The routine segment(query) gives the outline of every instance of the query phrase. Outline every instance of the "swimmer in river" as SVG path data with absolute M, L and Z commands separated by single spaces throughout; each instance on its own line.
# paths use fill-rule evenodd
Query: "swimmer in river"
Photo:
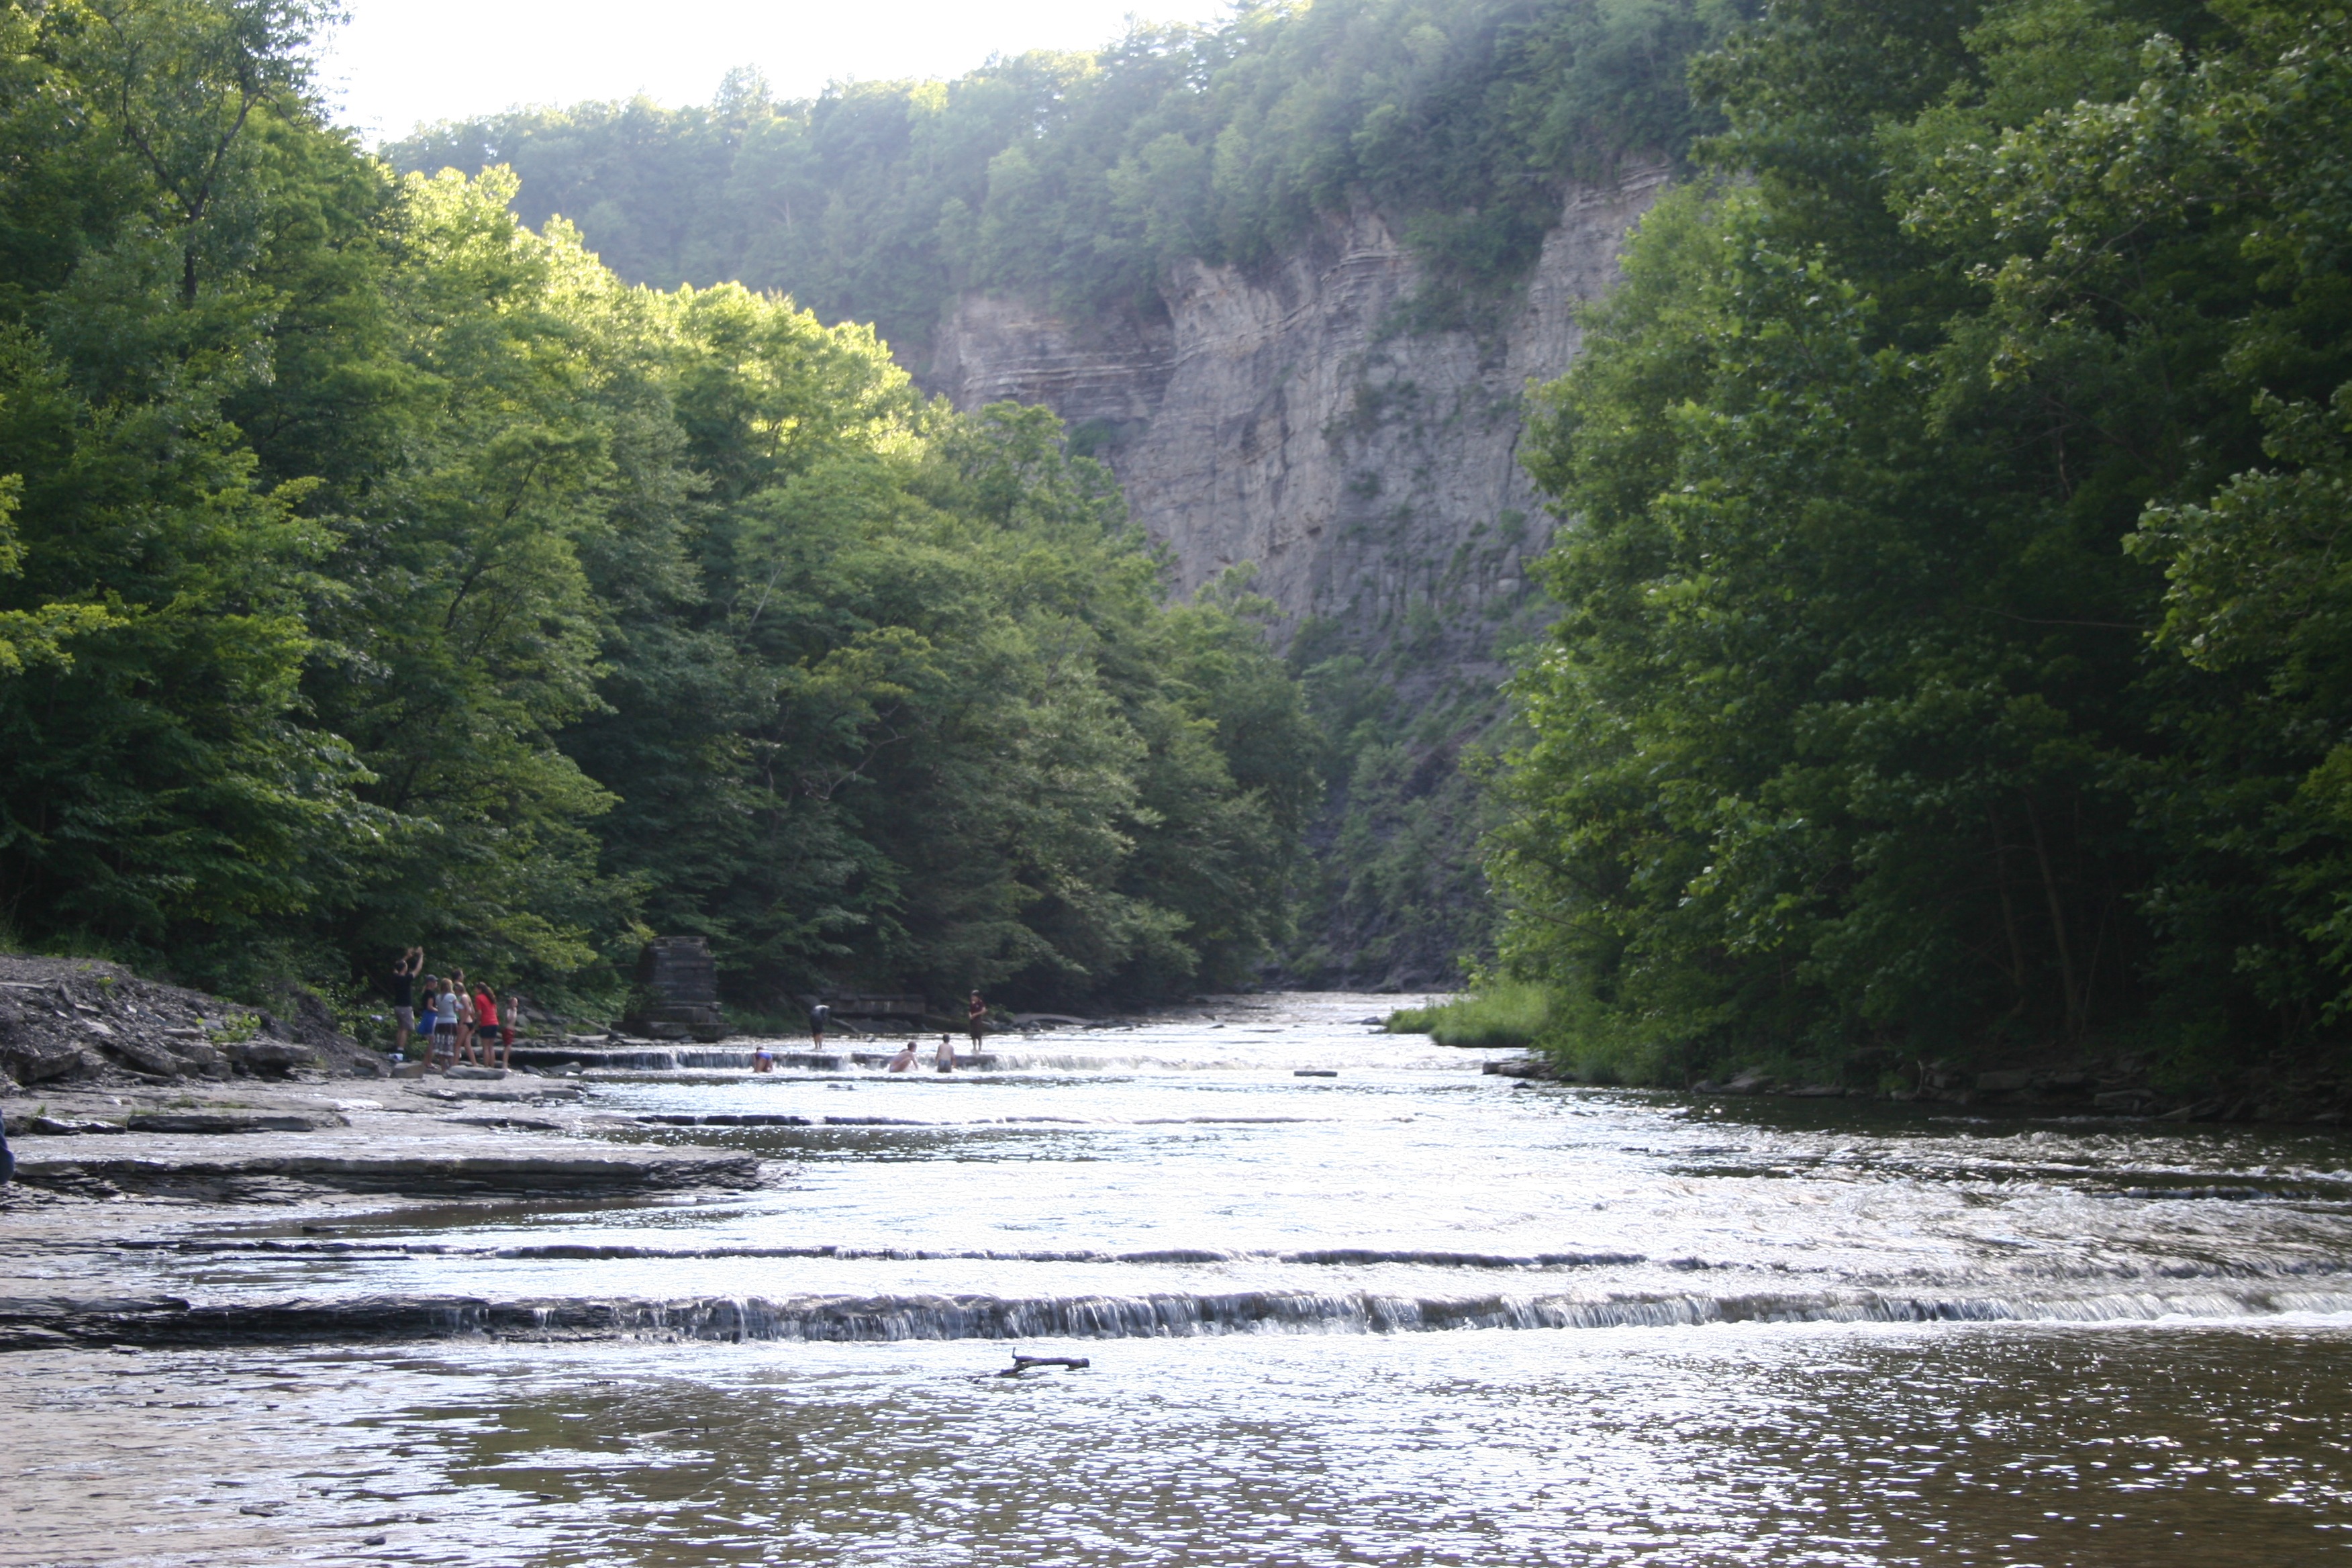
M 936 1068 L 940 1073 L 951 1073 L 955 1068 L 955 1055 L 950 1034 L 941 1033 L 935 1057 Z
M 910 1070 L 916 1057 L 917 1041 L 911 1036 L 898 1054 L 890 1060 L 887 1070 L 892 1073 L 901 1073 Z
M 752 1071 L 763 1073 L 772 1071 L 773 1067 L 773 1057 L 771 1049 L 764 1042 L 756 1046 L 752 1054 Z

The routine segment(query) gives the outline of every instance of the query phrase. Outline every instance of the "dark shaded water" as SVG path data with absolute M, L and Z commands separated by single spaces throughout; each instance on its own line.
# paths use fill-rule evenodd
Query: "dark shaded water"
M 601 1303 L 650 1337 L 581 1345 L 450 1339 L 394 1352 L 19 1353 L 0 1363 L 0 1562 L 55 1563 L 308 1562 L 1032 1564 L 1602 1563 L 2305 1563 L 2352 1554 L 2352 1172 L 2341 1140 L 2084 1121 L 2040 1123 L 1508 1086 L 1429 1046 L 1370 1035 L 1367 999 L 1309 998 L 1201 1025 L 1083 1038 L 991 1080 L 635 1082 L 599 1088 L 601 1104 L 641 1114 L 874 1113 L 893 1124 L 646 1131 L 758 1146 L 795 1168 L 778 1190 L 716 1204 L 394 1215 L 320 1238 L 289 1226 L 217 1226 L 177 1247 L 56 1264 L 48 1288 L 167 1289 L 211 1302 L 467 1293 L 487 1302 Z M 999 1380 L 1012 1350 L 1091 1356 L 1088 1371 Z

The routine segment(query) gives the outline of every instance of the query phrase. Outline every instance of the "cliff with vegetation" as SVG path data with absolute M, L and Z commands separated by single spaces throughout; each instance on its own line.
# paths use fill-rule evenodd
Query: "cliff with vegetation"
M 1190 595 L 1239 569 L 1276 607 L 1278 636 L 1314 706 L 1325 795 L 1281 967 L 1303 980 L 1395 986 L 1443 984 L 1491 942 L 1491 909 L 1475 847 L 1482 822 L 1464 762 L 1492 748 L 1510 651 L 1545 618 L 1527 573 L 1549 541 L 1549 519 L 1517 458 L 1528 385 L 1560 374 L 1575 354 L 1577 307 L 1609 289 L 1618 247 L 1704 119 L 1685 92 L 1682 64 L 1742 9 L 1689 0 L 1597 7 L 1587 0 L 1321 0 L 1311 7 L 1250 7 L 1216 28 L 1140 28 L 1097 56 L 1016 56 L 950 83 L 846 84 L 811 102 L 779 102 L 742 72 L 706 108 L 593 103 L 423 129 L 386 152 L 407 169 L 513 167 L 525 221 L 566 217 L 623 273 L 659 283 L 733 279 L 788 292 L 826 319 L 870 320 L 919 384 L 969 411 L 1003 399 L 1050 407 L 1118 479 L 1131 515 L 1168 554 L 1173 589 Z
M 552 994 L 609 999 L 646 928 L 708 937 L 739 1001 L 833 983 L 1140 1000 L 1262 975 L 1406 985 L 1484 960 L 1483 1026 L 1534 1033 L 1566 1069 L 1654 1082 L 1782 1080 L 1826 1091 L 2112 1082 L 2193 1110 L 2330 1102 L 2352 1079 L 2352 591 L 2343 563 L 2352 412 L 2352 69 L 2342 13 L 2284 0 L 1316 0 L 929 83 L 854 84 L 789 104 L 740 74 L 707 109 L 593 104 L 430 129 L 374 160 L 323 122 L 304 79 L 308 0 L 0 6 L 0 924 L 28 946 L 124 955 L 224 988 L 280 976 L 352 994 L 383 954 L 415 940 Z
M 707 937 L 737 1005 L 775 1011 L 807 990 L 989 990 L 1005 999 L 1149 998 L 1242 982 L 1278 941 L 1315 782 L 1313 729 L 1255 600 L 1234 591 L 1166 601 L 1158 560 L 1101 466 L 1070 452 L 1050 412 L 1000 404 L 964 416 L 921 395 L 872 335 L 734 285 L 652 291 L 625 283 L 562 225 L 520 226 L 511 174 L 396 175 L 326 122 L 306 77 L 314 6 L 299 0 L 110 5 L 0 5 L 0 945 L 116 959 L 236 995 L 310 981 L 354 1012 L 404 947 L 590 1016 L 618 1007 L 640 942 L 653 931 Z
M 1548 614 L 1528 570 L 1549 544 L 1553 522 L 1519 458 L 1528 387 L 1565 372 L 1578 345 L 1577 311 L 1612 286 L 1623 237 L 1668 178 L 1664 166 L 1637 165 L 1612 183 L 1574 187 L 1522 284 L 1488 330 L 1402 327 L 1428 282 L 1419 257 L 1376 211 L 1329 216 L 1260 268 L 1191 261 L 1171 268 L 1155 315 L 1074 322 L 1017 297 L 972 293 L 955 301 L 941 330 L 927 384 L 967 407 L 1003 398 L 1051 406 L 1117 474 L 1137 521 L 1168 550 L 1178 591 L 1192 592 L 1239 566 L 1279 610 L 1280 628 L 1328 717 L 1368 731 L 1338 735 L 1319 868 L 1325 879 L 1290 964 L 1294 972 L 1341 984 L 1402 988 L 1448 983 L 1464 949 L 1482 945 L 1486 907 L 1472 841 L 1478 818 L 1459 763 L 1494 731 L 1510 657 Z
M 971 293 L 953 301 L 923 380 L 964 408 L 1006 398 L 1051 406 L 1118 477 L 1135 519 L 1171 550 L 1178 591 L 1189 593 L 1238 565 L 1281 610 L 1286 629 L 1326 619 L 1384 642 L 1413 637 L 1420 658 L 1400 673 L 1418 699 L 1464 679 L 1491 682 L 1504 674 L 1493 626 L 1520 608 L 1528 566 L 1549 544 L 1549 520 L 1517 456 L 1528 384 L 1564 374 L 1577 349 L 1577 310 L 1611 289 L 1623 238 L 1668 178 L 1664 166 L 1639 165 L 1606 184 L 1574 186 L 1517 291 L 1484 334 L 1463 327 L 1413 331 L 1402 325 L 1427 283 L 1416 253 L 1378 212 L 1366 210 L 1328 218 L 1260 268 L 1191 261 L 1171 268 L 1155 312 L 1139 321 L 1071 321 L 1019 297 Z

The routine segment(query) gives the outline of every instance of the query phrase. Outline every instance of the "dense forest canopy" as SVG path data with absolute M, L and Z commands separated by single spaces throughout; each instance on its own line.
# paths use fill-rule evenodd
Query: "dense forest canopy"
M 509 173 L 399 176 L 323 121 L 304 64 L 324 7 L 303 0 L 59 0 L 0 5 L 0 939 L 114 954 L 234 987 L 284 974 L 346 988 L 412 942 L 550 997 L 608 1005 L 648 930 L 708 934 L 736 1000 L 759 1006 L 819 984 L 1009 987 L 1015 995 L 1144 995 L 1237 979 L 1281 927 L 1300 827 L 1317 795 L 1298 689 L 1266 645 L 1261 609 L 1236 583 L 1174 605 L 1105 471 L 1072 455 L 1050 416 L 1007 405 L 964 416 L 920 398 L 873 335 L 737 285 L 657 292 L 625 285 L 562 224 L 520 226 Z
M 431 129 L 374 161 L 320 120 L 303 66 L 320 8 L 294 0 L 67 0 L 0 5 L 0 905 L 11 940 L 155 959 L 216 984 L 281 972 L 345 983 L 383 949 L 423 938 L 553 994 L 604 998 L 647 930 L 709 934 L 737 999 L 759 1005 L 824 981 L 1141 996 L 1239 978 L 1285 931 L 1302 881 L 1346 908 L 1441 884 L 1465 815 L 1430 816 L 1379 651 L 1304 636 L 1285 664 L 1242 580 L 1173 605 L 1109 478 L 1039 411 L 927 404 L 883 345 L 921 346 L 960 289 L 1014 289 L 1079 316 L 1148 310 L 1175 260 L 1261 261 L 1334 207 L 1379 205 L 1423 247 L 1437 326 L 1507 297 L 1570 180 L 1633 153 L 1685 157 L 1685 178 L 1642 226 L 1575 370 L 1539 398 L 1529 460 L 1564 523 L 1543 575 L 1561 614 L 1515 683 L 1520 736 L 1494 787 L 1490 869 L 1509 919 L 1492 975 L 1548 994 L 1551 1046 L 1585 1070 L 1664 1082 L 1757 1061 L 1859 1086 L 1905 1083 L 1931 1064 L 2066 1051 L 2139 1055 L 2175 1086 L 2340 1072 L 2352 980 L 2352 673 L 2342 535 L 2352 494 L 2352 18 L 2298 0 L 1586 0 L 1244 7 L 1221 27 L 1139 30 L 1098 57 L 1017 56 L 953 83 L 855 84 L 785 104 L 740 74 L 707 110 L 592 105 Z M 1349 804 L 1311 876 L 1298 863 L 1324 777 Z
M 2175 1087 L 2342 1071 L 2352 976 L 2352 668 L 2345 545 L 2352 483 L 2352 20 L 2337 6 L 2289 0 L 1784 0 L 1697 67 L 1696 80 L 1729 127 L 1702 149 L 1704 172 L 1646 219 L 1578 365 L 1549 395 L 1536 464 L 1573 523 L 1548 568 L 1565 618 L 1518 683 L 1529 731 L 1508 777 L 1495 870 L 1516 905 L 1506 969 L 1555 991 L 1555 1046 L 1594 1069 L 1669 1081 L 1741 1062 L 1781 1063 L 1838 1081 L 1909 1083 L 1921 1063 L 2054 1049 L 2142 1053 Z
M 1563 181 L 1605 174 L 1627 153 L 1676 155 L 1706 121 L 1685 87 L 1685 58 L 1749 9 L 1743 0 L 1318 0 L 1313 4 L 1244 3 L 1221 26 L 1139 26 L 1099 54 L 1020 53 L 951 81 L 847 82 L 811 100 L 776 101 L 755 72 L 734 72 L 710 106 L 669 110 L 644 100 L 528 109 L 424 128 L 383 149 L 395 167 L 415 171 L 510 165 L 522 181 L 517 212 L 534 226 L 562 215 L 625 277 L 665 285 L 729 279 L 788 292 L 824 320 L 871 321 L 908 363 L 921 364 L 944 306 L 963 289 L 1014 290 L 1083 321 L 1108 312 L 1157 310 L 1159 279 L 1181 258 L 1246 265 L 1265 260 L 1321 213 L 1373 205 L 1402 224 L 1432 264 L 1441 320 L 1508 289 L 1557 217 Z
M 1416 248 L 1425 267 L 1420 298 L 1383 331 L 1496 326 L 1575 180 L 1607 177 L 1627 160 L 1679 160 L 1714 116 L 1687 89 L 1685 62 L 1756 8 L 1748 0 L 1316 0 L 1316 4 L 1244 5 L 1223 25 L 1200 28 L 1139 26 L 1098 54 L 1018 54 L 950 82 L 848 82 L 807 101 L 775 101 L 753 73 L 736 72 L 709 106 L 667 109 L 644 100 L 525 109 L 424 129 L 383 149 L 396 167 L 425 173 L 509 166 L 520 180 L 514 210 L 533 226 L 563 217 L 623 276 L 667 286 L 732 279 L 789 293 L 824 320 L 871 321 L 902 363 L 921 372 L 943 319 L 967 289 L 1002 290 L 1057 310 L 1079 332 L 1156 316 L 1171 276 L 1186 260 L 1251 268 L 1274 258 L 1328 215 L 1374 207 Z M 1328 783 L 1286 973 L 1341 983 L 1432 983 L 1454 971 L 1456 954 L 1492 952 L 1494 912 L 1478 867 L 1479 788 L 1459 763 L 1487 751 L 1506 708 L 1489 680 L 1468 700 L 1430 700 L 1420 637 L 1382 626 L 1330 621 L 1302 627 L 1286 650 L 1325 737 L 1314 766 Z M 1133 428 L 1089 422 L 1072 432 L 1077 448 L 1115 458 Z M 1480 621 L 1498 644 L 1524 634 L 1518 623 Z

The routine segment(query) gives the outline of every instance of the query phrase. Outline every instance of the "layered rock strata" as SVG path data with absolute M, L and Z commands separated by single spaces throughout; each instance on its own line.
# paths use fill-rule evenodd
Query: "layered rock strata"
M 1423 272 L 1393 225 L 1370 210 L 1328 220 L 1265 269 L 1187 264 L 1163 284 L 1164 319 L 1072 322 L 1023 300 L 982 295 L 964 299 L 945 324 L 924 381 L 964 408 L 1004 398 L 1050 405 L 1116 471 L 1139 522 L 1171 551 L 1180 590 L 1193 590 L 1232 566 L 1248 563 L 1292 630 L 1313 616 L 1336 622 L 1360 643 L 1413 637 L 1419 670 L 1488 682 L 1497 676 L 1495 631 L 1526 598 L 1526 563 L 1547 546 L 1551 527 L 1517 456 L 1528 386 L 1564 373 L 1580 345 L 1577 309 L 1612 288 L 1624 237 L 1667 183 L 1664 167 L 1640 167 L 1612 184 L 1572 191 L 1518 300 L 1491 330 L 1410 331 Z
M 276 1011 L 242 1005 L 205 993 L 142 978 L 116 964 L 99 961 L 0 953 L 0 1079 L 24 1084 L 98 1079 L 128 1082 L 221 1079 L 235 1076 L 280 1076 L 301 1068 L 379 1077 L 386 1070 L 381 1059 L 341 1033 L 322 1002 L 313 994 L 289 985 L 283 1005 Z

